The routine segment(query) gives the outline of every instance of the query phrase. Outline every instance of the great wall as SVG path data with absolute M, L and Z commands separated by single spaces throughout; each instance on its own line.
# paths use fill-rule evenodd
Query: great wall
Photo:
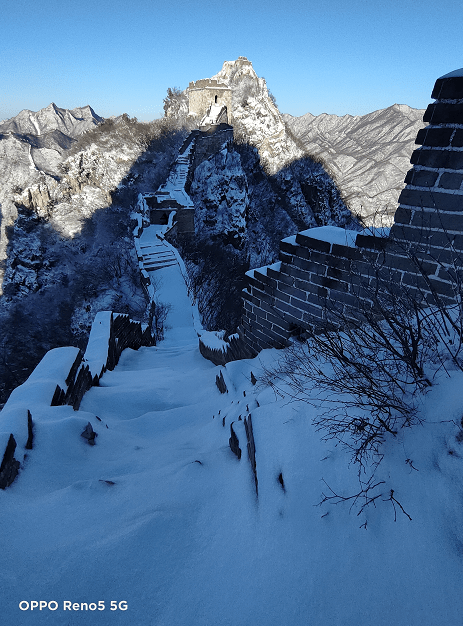
M 357 233 L 334 227 L 323 227 L 307 230 L 281 240 L 279 262 L 248 271 L 242 323 L 237 334 L 226 340 L 218 333 L 214 344 L 199 338 L 201 354 L 217 364 L 254 355 L 264 348 L 286 346 L 293 335 L 329 322 L 332 311 L 338 319 L 358 319 L 371 303 L 371 296 L 386 280 L 399 294 L 403 289 L 423 307 L 438 300 L 446 306 L 461 302 L 461 294 L 454 270 L 460 271 L 463 246 L 463 69 L 438 78 L 432 93 L 435 102 L 428 106 L 423 120 L 429 125 L 418 133 L 416 143 L 420 145 L 411 156 L 412 168 L 407 175 L 392 229 Z M 0 468 L 0 488 L 6 488 L 16 478 L 20 465 L 14 456 L 17 445 L 24 451 L 32 448 L 33 420 L 31 410 L 35 397 L 46 398 L 50 405 L 70 404 L 76 411 L 84 394 L 92 385 L 97 385 L 105 370 L 114 368 L 123 349 L 154 344 L 150 331 L 142 325 L 116 313 L 102 312 L 95 319 L 84 356 L 76 348 L 58 348 L 47 353 L 26 382 L 14 390 L 1 413 L 0 446 L 4 451 Z M 211 84 L 194 83 L 195 101 L 203 113 L 207 103 L 206 126 L 194 131 L 184 143 L 167 181 L 154 193 L 140 196 L 138 204 L 139 220 L 134 234 L 143 284 L 152 300 L 151 278 L 158 269 L 181 262 L 175 250 L 164 238 L 169 231 L 181 236 L 192 236 L 194 232 L 194 207 L 188 195 L 192 172 L 198 164 L 233 139 L 233 129 L 228 124 L 233 112 L 228 108 L 227 123 L 223 123 L 224 107 L 230 107 L 229 94 L 224 88 L 220 102 Z M 151 224 L 163 225 L 156 242 L 147 246 L 143 244 L 143 230 Z

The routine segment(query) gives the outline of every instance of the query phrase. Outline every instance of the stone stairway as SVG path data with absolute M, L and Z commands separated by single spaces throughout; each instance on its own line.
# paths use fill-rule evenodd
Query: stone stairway
M 179 263 L 178 262 L 176 256 L 163 240 L 158 239 L 154 242 L 144 243 L 140 243 L 140 250 L 142 258 L 143 268 L 148 272 L 153 271 Z

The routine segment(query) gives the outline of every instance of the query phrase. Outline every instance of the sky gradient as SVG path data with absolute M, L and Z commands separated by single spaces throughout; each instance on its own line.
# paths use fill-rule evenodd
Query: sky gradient
M 53 102 L 66 109 L 89 104 L 101 116 L 117 115 L 125 112 L 144 121 L 163 116 L 162 103 L 168 87 L 187 88 L 189 81 L 212 76 L 220 70 L 224 61 L 244 56 L 251 60 L 258 75 L 265 77 L 281 112 L 299 115 L 306 113 L 363 114 L 398 103 L 424 109 L 429 102 L 433 84 L 438 77 L 463 66 L 463 3 L 459 0 L 442 0 L 438 3 L 427 0 L 323 0 L 237 0 L 227 3 L 214 3 L 207 0 L 134 0 L 130 3 L 121 0 L 81 1 L 73 4 L 60 0 L 1 0 L 0 73 L 0 120 L 14 116 L 23 109 L 38 110 Z

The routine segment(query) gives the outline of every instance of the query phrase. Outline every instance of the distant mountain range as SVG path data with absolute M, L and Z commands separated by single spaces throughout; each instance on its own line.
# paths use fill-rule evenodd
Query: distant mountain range
M 0 124 L 0 134 L 11 134 L 41 136 L 58 131 L 62 134 L 75 139 L 88 129 L 100 123 L 103 119 L 96 114 L 90 106 L 78 107 L 71 110 L 59 108 L 53 102 L 51 104 L 37 112 L 28 110 L 24 110 L 14 117 L 1 123 Z
M 367 224 L 390 224 L 397 207 L 397 202 L 400 192 L 404 186 L 404 178 L 410 166 L 410 158 L 414 148 L 414 143 L 418 130 L 426 126 L 422 121 L 424 110 L 414 109 L 406 105 L 396 105 L 361 116 L 340 116 L 325 114 L 315 116 L 309 113 L 298 118 L 287 114 L 282 116 L 293 133 L 301 142 L 308 153 L 321 159 L 334 179 L 344 199 L 353 213 L 360 215 Z

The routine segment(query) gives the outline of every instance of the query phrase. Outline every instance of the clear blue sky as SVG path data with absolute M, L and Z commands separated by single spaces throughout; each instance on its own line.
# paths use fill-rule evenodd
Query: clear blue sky
M 10 118 L 25 108 L 36 111 L 52 102 L 67 109 L 90 104 L 99 115 L 108 116 L 125 112 L 144 121 L 162 116 L 162 101 L 169 86 L 187 87 L 189 81 L 211 76 L 220 70 L 224 60 L 233 60 L 242 55 L 250 58 L 258 75 L 265 77 L 281 111 L 297 115 L 307 113 L 363 114 L 398 103 L 422 109 L 428 105 L 435 78 L 463 66 L 463 0 L 305 0 L 233 0 L 226 3 L 207 0 L 100 0 L 72 2 L 65 0 L 0 0 L 0 119 Z

